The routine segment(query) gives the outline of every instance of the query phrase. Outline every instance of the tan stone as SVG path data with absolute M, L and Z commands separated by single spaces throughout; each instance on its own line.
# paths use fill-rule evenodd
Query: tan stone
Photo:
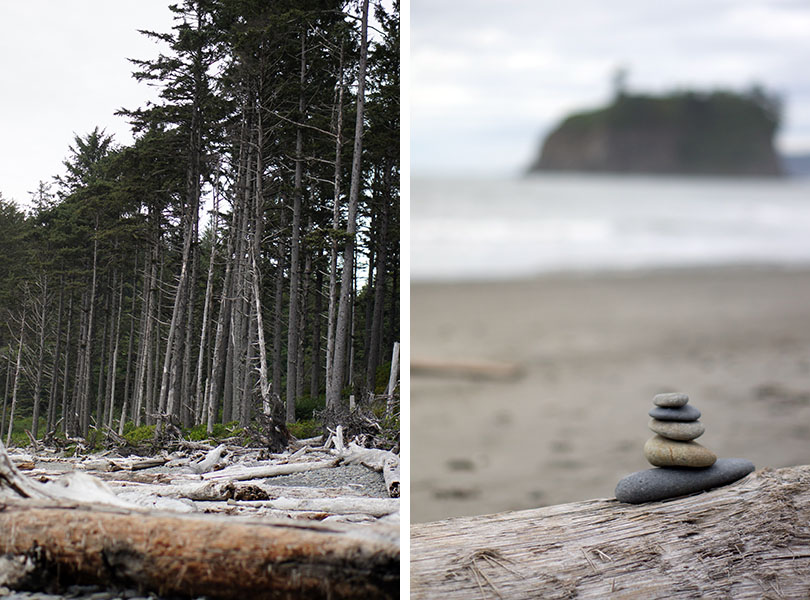
M 685 422 L 673 421 L 664 421 L 653 418 L 649 423 L 649 429 L 663 437 L 673 440 L 686 441 L 693 440 L 699 437 L 705 432 L 705 428 L 700 421 Z
M 644 448 L 644 455 L 650 464 L 660 467 L 692 467 L 696 468 L 712 466 L 717 459 L 716 455 L 710 450 L 694 441 L 677 441 L 668 439 L 656 434 L 646 442 Z

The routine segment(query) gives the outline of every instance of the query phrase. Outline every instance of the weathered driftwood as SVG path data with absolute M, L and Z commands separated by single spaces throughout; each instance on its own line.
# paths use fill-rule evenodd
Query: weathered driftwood
M 523 373 L 523 369 L 520 365 L 513 363 L 466 359 L 446 360 L 411 358 L 410 365 L 412 375 L 427 375 L 464 377 L 474 379 L 505 379 L 509 380 L 519 378 Z
M 385 498 L 356 498 L 280 498 L 269 500 L 243 501 L 240 505 L 251 507 L 263 507 L 286 511 L 302 511 L 332 514 L 360 514 L 378 517 L 393 514 L 399 511 L 401 505 L 397 499 Z
M 210 471 L 219 461 L 225 449 L 225 444 L 221 444 L 209 451 L 201 461 L 197 463 L 191 464 L 191 469 L 196 473 L 205 473 Z
M 28 478 L 13 465 L 0 442 L 0 556 L 4 556 L 0 571 L 0 586 L 36 588 L 81 583 L 135 587 L 171 596 L 222 598 L 397 598 L 399 583 L 398 526 L 386 524 L 344 526 L 303 521 L 244 520 L 206 515 L 185 515 L 144 510 L 118 497 L 103 482 L 84 473 L 73 472 L 47 484 Z M 316 521 L 329 518 L 329 513 L 319 512 L 309 516 Z M 319 507 L 304 500 L 299 503 L 300 508 Z M 392 512 L 377 506 L 377 514 Z M 268 514 L 284 515 L 273 507 Z M 162 507 L 169 500 L 156 497 Z
M 88 583 L 137 587 L 166 595 L 218 598 L 394 598 L 399 592 L 399 553 L 395 526 L 342 527 L 317 523 L 244 521 L 224 517 L 166 514 L 38 500 L 6 500 L 0 503 L 0 554 L 29 558 L 34 567 L 8 586 L 37 586 L 37 582 Z
M 384 481 L 390 497 L 393 498 L 400 498 L 400 462 L 398 457 L 393 458 L 389 456 L 384 463 L 383 470 Z
M 346 464 L 361 464 L 375 471 L 382 472 L 390 498 L 398 498 L 400 485 L 399 476 L 399 456 L 391 451 L 362 447 L 353 441 L 346 448 L 342 442 L 342 433 L 340 425 L 336 437 L 336 453 Z
M 706 493 L 670 501 L 631 505 L 612 500 L 593 500 L 530 510 L 412 525 L 411 529 L 411 592 L 414 599 L 439 598 L 644 598 L 810 598 L 810 466 L 760 470 L 735 484 Z
M 202 477 L 207 480 L 219 480 L 240 481 L 278 476 L 315 470 L 333 467 L 340 461 L 337 458 L 323 461 L 294 463 L 275 465 L 252 467 L 244 467 L 240 465 L 236 465 L 219 471 L 203 474 Z

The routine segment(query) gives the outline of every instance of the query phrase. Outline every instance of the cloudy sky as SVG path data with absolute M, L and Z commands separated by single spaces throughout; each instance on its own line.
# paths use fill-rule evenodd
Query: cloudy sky
M 541 137 L 571 110 L 596 107 L 608 101 L 612 94 L 611 76 L 619 66 L 628 70 L 627 86 L 630 91 L 665 91 L 676 87 L 706 89 L 721 87 L 741 90 L 757 82 L 785 97 L 785 119 L 776 143 L 781 151 L 810 151 L 810 3 L 803 0 L 756 1 L 752 0 L 689 0 L 654 2 L 647 0 L 583 0 L 568 2 L 537 0 L 411 0 L 411 162 L 413 174 L 460 172 L 516 173 L 524 169 L 536 153 Z
M 120 107 L 137 108 L 155 96 L 153 90 L 131 78 L 132 67 L 126 58 L 154 58 L 158 52 L 158 45 L 138 33 L 137 29 L 169 31 L 172 25 L 172 17 L 166 0 L 3 0 L 0 4 L 0 74 L 3 82 L 0 94 L 0 191 L 4 198 L 25 203 L 40 180 L 49 181 L 55 175 L 63 173 L 62 161 L 67 155 L 75 133 L 83 136 L 97 126 L 104 128 L 120 143 L 130 143 L 129 126 L 123 118 L 113 115 Z

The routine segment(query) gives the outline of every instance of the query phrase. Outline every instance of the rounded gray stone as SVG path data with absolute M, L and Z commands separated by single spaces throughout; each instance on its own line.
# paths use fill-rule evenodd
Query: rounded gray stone
M 718 459 L 711 467 L 698 469 L 692 468 L 655 468 L 637 472 L 627 476 L 618 482 L 615 491 L 615 495 L 618 501 L 635 504 L 658 501 L 692 494 L 732 483 L 754 471 L 755 467 L 749 460 L 737 458 Z
M 681 407 L 672 408 L 656 406 L 648 412 L 649 416 L 656 419 L 664 421 L 670 421 L 691 422 L 696 421 L 700 418 L 701 413 L 698 409 L 691 405 L 685 405 Z
M 668 407 L 675 408 L 683 406 L 687 404 L 689 400 L 688 394 L 682 393 L 661 393 L 663 394 L 658 394 L 654 397 L 653 402 L 656 406 L 663 407 Z
M 681 441 L 688 441 L 696 439 L 702 435 L 705 431 L 703 424 L 699 421 L 684 422 L 680 421 L 664 421 L 656 419 L 651 419 L 648 426 L 650 430 L 665 438 Z

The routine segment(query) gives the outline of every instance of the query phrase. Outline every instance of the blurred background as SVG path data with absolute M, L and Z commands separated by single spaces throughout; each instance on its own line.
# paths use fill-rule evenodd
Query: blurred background
M 412 518 L 423 521 L 611 496 L 619 477 L 647 466 L 642 454 L 652 396 L 661 391 L 685 391 L 702 413 L 707 432 L 698 441 L 723 457 L 746 457 L 760 467 L 810 463 L 810 75 L 810 4 L 794 1 L 730 1 L 658 3 L 635 1 L 559 3 L 412 0 L 411 167 Z

